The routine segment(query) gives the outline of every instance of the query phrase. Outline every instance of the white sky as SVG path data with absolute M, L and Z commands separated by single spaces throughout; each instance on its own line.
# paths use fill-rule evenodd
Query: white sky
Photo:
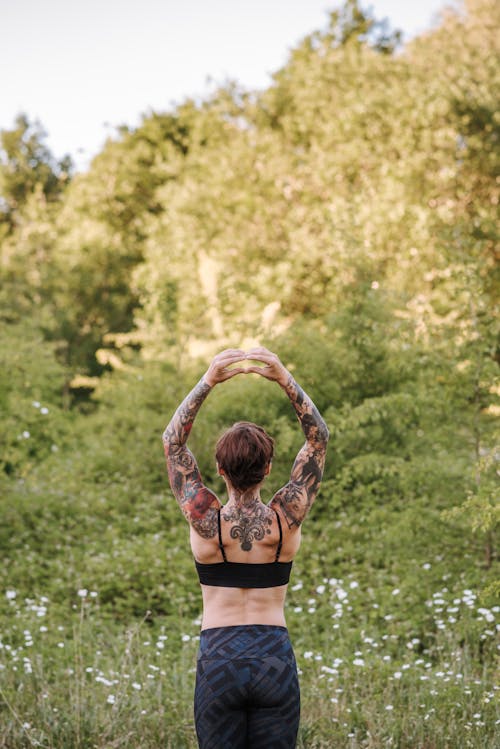
M 68 152 L 82 169 L 119 124 L 137 125 L 141 114 L 152 110 L 164 111 L 189 96 L 206 96 L 211 89 L 208 79 L 221 83 L 228 79 L 236 80 L 247 88 L 263 88 L 270 84 L 270 74 L 284 64 L 289 50 L 306 34 L 326 26 L 329 10 L 340 7 L 338 0 L 0 0 L 0 130 L 12 127 L 16 115 L 23 110 L 30 119 L 39 119 L 47 132 L 49 147 L 58 158 Z M 388 17 L 393 28 L 400 28 L 408 39 L 437 22 L 439 10 L 445 6 L 445 0 L 364 0 L 363 7 L 372 7 L 377 18 Z

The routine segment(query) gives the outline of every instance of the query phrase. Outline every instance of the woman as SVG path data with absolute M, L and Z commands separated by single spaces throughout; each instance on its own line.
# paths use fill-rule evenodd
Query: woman
M 163 438 L 171 487 L 190 526 L 190 540 L 203 595 L 203 614 L 195 689 L 195 722 L 200 749 L 292 749 L 296 745 L 300 708 L 300 697 L 296 665 L 285 622 L 284 602 L 293 559 L 300 545 L 301 526 L 317 494 L 323 472 L 328 435 L 326 424 L 313 404 L 275 354 L 262 347 L 248 351 L 229 349 L 215 356 L 204 376 L 180 405 L 164 433 Z M 289 482 L 275 494 L 269 504 L 261 502 L 260 489 L 271 468 L 273 441 L 262 428 L 248 422 L 239 422 L 222 435 L 216 446 L 217 469 L 225 481 L 229 498 L 225 505 L 204 485 L 196 462 L 186 443 L 198 410 L 213 387 L 239 374 L 252 372 L 278 383 L 288 396 L 297 415 L 306 439 L 295 460 Z M 260 363 L 242 366 L 246 359 Z

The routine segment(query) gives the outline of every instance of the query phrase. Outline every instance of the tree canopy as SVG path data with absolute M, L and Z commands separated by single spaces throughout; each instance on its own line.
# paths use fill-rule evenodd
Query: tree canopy
M 74 415 L 78 430 L 107 414 L 111 424 L 125 419 L 127 386 L 150 411 L 160 370 L 170 387 L 165 408 L 173 407 L 189 379 L 218 348 L 267 341 L 299 374 L 331 421 L 334 438 L 324 491 L 342 508 L 351 502 L 375 512 L 382 499 L 395 508 L 403 495 L 416 509 L 426 500 L 438 511 L 449 511 L 448 523 L 467 522 L 482 535 L 482 553 L 491 567 L 498 516 L 495 489 L 499 407 L 498 268 L 499 48 L 499 5 L 493 0 L 468 0 L 461 9 L 445 12 L 440 24 L 403 46 L 399 35 L 352 0 L 330 15 L 326 27 L 302 39 L 266 90 L 248 92 L 232 82 L 201 102 L 186 100 L 168 112 L 149 112 L 136 129 L 124 127 L 103 147 L 86 172 L 72 176 L 69 160 L 57 162 L 45 145 L 42 127 L 20 115 L 12 129 L 1 133 L 1 314 L 4 327 L 2 400 L 6 421 L 4 472 L 9 477 L 42 470 L 44 462 L 61 460 L 42 444 L 50 438 L 29 403 L 47 399 L 56 413 L 54 435 L 70 440 Z M 289 446 L 275 475 L 283 480 L 295 445 L 289 414 L 271 399 L 257 414 Z M 235 410 L 221 395 L 219 410 L 207 408 L 207 434 L 212 435 Z M 234 385 L 238 404 L 256 398 L 252 385 Z M 210 452 L 199 441 L 204 470 L 212 477 Z M 16 431 L 14 423 L 29 416 L 39 427 Z

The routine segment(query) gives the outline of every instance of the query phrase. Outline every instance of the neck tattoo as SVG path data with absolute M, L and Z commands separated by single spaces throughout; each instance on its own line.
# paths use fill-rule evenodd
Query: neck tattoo
M 240 546 L 243 551 L 251 551 L 253 542 L 262 540 L 266 535 L 271 533 L 272 518 L 269 515 L 265 506 L 255 506 L 259 500 L 256 500 L 250 507 L 234 506 L 223 511 L 223 517 L 225 521 L 235 523 L 231 528 L 230 533 L 231 539 L 240 539 Z M 250 515 L 249 509 L 253 510 Z

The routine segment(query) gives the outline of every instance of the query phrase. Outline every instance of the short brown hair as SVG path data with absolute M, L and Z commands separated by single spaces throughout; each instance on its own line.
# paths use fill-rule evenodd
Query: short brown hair
M 250 422 L 237 422 L 220 437 L 216 446 L 216 460 L 235 489 L 245 490 L 262 482 L 265 476 L 267 467 L 273 458 L 274 446 L 274 440 L 266 433 L 264 429 Z

